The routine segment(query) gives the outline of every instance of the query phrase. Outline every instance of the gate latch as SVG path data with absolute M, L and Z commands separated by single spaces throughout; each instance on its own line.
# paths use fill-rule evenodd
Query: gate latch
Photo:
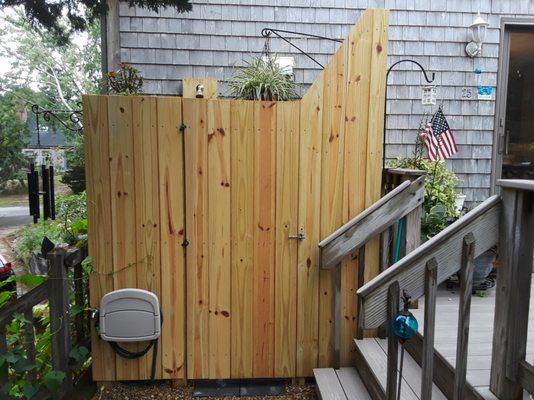
M 290 235 L 289 234 L 288 239 L 298 240 L 301 241 L 305 239 L 305 235 L 303 233 L 299 233 L 296 235 Z

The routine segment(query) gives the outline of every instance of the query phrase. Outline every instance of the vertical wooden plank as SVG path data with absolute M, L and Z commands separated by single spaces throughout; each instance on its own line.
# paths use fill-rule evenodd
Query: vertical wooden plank
M 465 396 L 468 350 L 469 328 L 471 301 L 473 281 L 475 239 L 472 233 L 464 236 L 462 254 L 462 263 L 460 271 L 460 299 L 458 321 L 457 348 L 456 349 L 456 365 L 453 398 L 455 400 L 462 400 Z
M 382 190 L 383 145 L 384 137 L 383 127 L 384 115 L 384 100 L 386 84 L 387 56 L 388 41 L 387 37 L 388 21 L 389 14 L 387 10 L 372 10 L 372 41 L 369 57 L 371 61 L 370 72 L 368 106 L 367 145 L 367 154 L 365 172 L 365 207 L 368 207 L 380 198 Z M 380 241 L 377 236 L 366 245 L 367 258 L 366 269 L 366 282 L 379 274 L 379 259 Z
M 26 352 L 26 358 L 30 364 L 35 364 L 35 356 L 36 358 L 35 345 L 34 320 L 33 315 L 33 307 L 31 307 L 24 312 L 24 316 L 27 321 L 24 325 L 24 345 Z M 37 376 L 35 369 L 30 371 L 29 371 L 27 376 L 30 381 L 35 381 Z
M 320 239 L 320 224 L 316 223 L 320 219 L 321 162 L 323 74 L 321 74 L 300 102 L 300 112 L 299 179 L 299 233 L 306 235 L 298 247 L 297 284 L 297 376 L 311 376 L 317 364 L 318 356 L 319 330 L 318 324 L 319 290 L 319 251 L 317 244 Z
M 111 217 L 113 248 L 113 265 L 114 289 L 137 287 L 137 269 L 142 267 L 136 255 L 135 204 L 134 153 L 132 122 L 132 101 L 130 96 L 109 96 L 108 101 L 109 132 L 110 171 L 111 185 Z M 133 380 L 138 379 L 139 375 L 138 361 L 129 360 L 116 356 L 116 380 Z M 125 348 L 131 351 L 137 351 L 137 344 L 124 344 Z
M 158 124 L 157 133 L 159 180 L 159 195 L 161 263 L 161 296 L 160 300 L 164 321 L 162 326 L 161 345 L 160 349 L 162 360 L 162 379 L 176 379 L 186 377 L 185 358 L 185 261 L 184 250 L 182 246 L 185 238 L 184 222 L 184 178 L 183 147 L 186 131 L 181 132 L 180 127 L 182 123 L 182 102 L 180 98 L 174 97 L 157 97 L 157 118 Z
M 85 153 L 86 157 L 86 178 L 88 229 L 88 254 L 93 260 L 92 267 L 95 272 L 89 276 L 89 290 L 90 306 L 95 309 L 99 307 L 101 298 L 104 294 L 113 290 L 113 277 L 109 274 L 113 269 L 112 256 L 112 241 L 111 194 L 108 113 L 108 98 L 104 96 L 83 96 Z M 116 376 L 115 365 L 115 354 L 109 345 L 98 338 L 93 324 L 91 324 L 92 372 L 94 381 L 114 381 Z
M 72 373 L 69 367 L 69 356 L 71 349 L 71 341 L 69 317 L 70 309 L 68 286 L 63 282 L 67 281 L 67 273 L 64 262 L 65 252 L 64 248 L 55 248 L 46 255 L 49 267 L 49 298 L 50 320 L 50 331 L 53 332 L 50 339 L 51 347 L 51 359 L 52 369 L 56 371 L 61 371 L 65 373 L 65 377 L 61 383 L 60 394 L 72 387 Z
M 183 99 L 183 116 L 184 122 L 187 127 L 185 139 L 186 201 L 186 228 L 189 244 L 187 248 L 186 266 L 187 288 L 187 373 L 189 379 L 209 377 L 209 286 L 208 253 L 208 236 L 207 215 L 208 211 L 207 164 L 207 100 Z
M 494 326 L 492 365 L 490 388 L 499 398 L 510 399 L 521 398 L 523 391 L 519 374 L 519 362 L 525 359 L 527 348 L 529 302 L 532 273 L 532 259 L 534 231 L 534 193 L 503 187 L 502 192 L 502 209 L 499 232 L 499 255 L 500 265 L 498 269 Z
M 299 116 L 300 106 L 299 102 L 280 102 L 277 106 L 276 145 L 276 235 L 275 284 L 275 340 L 274 377 L 294 377 L 296 365 L 296 343 L 297 293 L 295 289 L 297 282 L 297 256 L 298 240 L 288 238 L 298 233 L 298 186 Z
M 398 346 L 399 342 L 398 338 L 390 327 L 388 334 L 387 359 L 387 370 L 386 393 L 386 400 L 397 400 L 397 383 L 398 361 Z M 398 281 L 394 281 L 388 288 L 388 321 L 392 321 L 393 317 L 399 312 L 399 302 L 400 290 Z
M 422 354 L 422 375 L 421 398 L 431 400 L 432 396 L 433 374 L 434 346 L 435 321 L 436 305 L 438 264 L 434 257 L 426 263 L 425 278 L 425 298 L 424 321 L 424 334 Z
M 345 132 L 343 182 L 343 222 L 347 222 L 365 208 L 365 201 L 364 190 L 366 182 L 368 107 L 370 72 L 371 27 L 372 19 L 371 11 L 366 11 L 351 32 L 346 40 L 346 73 L 344 79 L 346 95 L 344 114 L 344 128 Z M 352 338 L 357 334 L 357 307 L 355 303 L 358 277 L 362 275 L 359 272 L 359 265 L 364 266 L 363 262 L 359 262 L 358 253 L 356 252 L 342 262 L 342 279 L 343 315 L 347 315 L 350 319 L 343 321 L 343 352 L 352 351 Z M 344 359 L 344 363 L 350 360 Z M 372 255 L 368 254 L 367 259 Z
M 322 106 L 322 143 L 321 148 L 322 156 L 321 167 L 320 236 L 325 237 L 341 226 L 343 221 L 343 169 L 345 84 L 344 86 L 346 46 L 344 43 L 326 67 L 323 73 L 324 80 Z M 344 302 L 343 319 L 334 313 L 341 313 L 341 296 L 339 300 L 339 307 L 336 309 L 336 295 L 335 288 L 338 283 L 336 277 L 341 275 L 339 271 L 327 270 L 320 270 L 319 275 L 320 296 L 319 301 L 319 356 L 319 366 L 334 366 L 334 354 L 341 354 L 346 364 L 350 364 L 350 350 L 353 337 L 348 339 L 346 333 L 343 337 L 350 347 L 344 347 L 340 352 L 339 342 L 336 350 L 336 343 L 341 337 L 336 338 L 335 332 L 337 328 L 345 333 L 350 330 L 346 323 L 348 316 L 347 302 Z M 336 326 L 335 321 L 339 319 L 340 324 Z M 352 303 L 356 302 L 353 297 Z
M 253 308 L 254 312 L 253 327 L 253 344 L 254 354 L 253 371 L 255 377 L 272 377 L 274 372 L 274 274 L 275 252 L 275 223 L 276 157 L 276 102 L 254 102 L 255 136 L 254 186 L 256 191 L 254 201 L 255 230 L 254 235 L 254 291 Z
M 254 216 L 254 147 L 255 140 L 254 123 L 254 103 L 250 101 L 233 101 L 231 107 L 231 210 L 232 264 L 231 279 L 231 309 L 232 313 L 231 324 L 232 339 L 231 348 L 231 378 L 249 378 L 253 376 L 253 369 L 252 322 L 254 317 L 252 305 L 253 300 Z
M 132 98 L 133 151 L 135 162 L 134 168 L 135 192 L 135 199 L 136 261 L 137 287 L 155 293 L 161 300 L 160 237 L 159 184 L 157 117 L 156 97 L 137 96 Z M 139 359 L 139 379 L 150 379 L 152 368 L 152 358 L 150 354 Z M 156 377 L 161 378 L 161 351 L 157 352 L 157 362 Z M 146 343 L 139 343 L 140 348 Z
M 0 327 L 0 356 L 5 357 L 7 354 L 8 350 L 6 337 L 6 333 L 5 324 Z M 9 383 L 9 374 L 8 363 L 4 362 L 0 369 L 0 385 L 4 385 Z
M 230 290 L 231 286 L 230 232 L 230 190 L 231 186 L 230 173 L 230 101 L 210 100 L 207 107 L 208 118 L 207 123 L 208 141 L 207 145 L 208 169 L 208 251 L 209 285 L 209 378 L 230 378 L 231 304 Z

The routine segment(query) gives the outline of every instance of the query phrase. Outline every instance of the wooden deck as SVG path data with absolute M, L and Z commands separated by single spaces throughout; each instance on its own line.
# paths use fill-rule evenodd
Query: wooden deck
M 489 391 L 495 301 L 495 287 L 487 292 L 486 297 L 472 296 L 467 375 L 467 381 L 473 386 L 487 399 L 496 399 Z M 438 290 L 436 313 L 435 347 L 454 367 L 456 354 L 459 296 L 459 287 L 449 291 L 443 284 Z M 531 288 L 529 325 L 527 351 L 527 361 L 532 362 L 534 358 L 534 279 Z M 420 323 L 420 333 L 423 334 L 424 309 L 424 299 L 419 300 L 419 309 L 412 311 Z M 530 399 L 525 391 L 524 399 Z

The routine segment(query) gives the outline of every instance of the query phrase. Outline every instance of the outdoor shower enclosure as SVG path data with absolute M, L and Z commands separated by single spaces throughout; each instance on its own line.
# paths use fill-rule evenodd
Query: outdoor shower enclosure
M 133 287 L 150 290 L 159 296 L 164 319 L 155 375 L 160 379 L 191 379 L 310 376 L 315 366 L 332 366 L 336 351 L 340 354 L 342 364 L 350 364 L 357 319 L 356 287 L 358 268 L 357 253 L 341 264 L 341 302 L 335 305 L 333 271 L 319 269 L 319 241 L 381 197 L 384 98 L 387 52 L 387 10 L 367 10 L 301 101 L 278 102 L 190 99 L 175 97 L 125 96 L 87 96 L 83 97 L 89 229 L 89 252 L 95 272 L 90 277 L 91 306 L 97 308 L 104 293 L 121 288 Z M 108 344 L 92 335 L 93 377 L 98 381 L 149 379 L 152 355 L 134 361 L 117 358 Z M 378 274 L 378 241 L 366 246 L 366 279 Z M 336 343 L 333 325 L 336 306 L 341 310 L 341 343 Z

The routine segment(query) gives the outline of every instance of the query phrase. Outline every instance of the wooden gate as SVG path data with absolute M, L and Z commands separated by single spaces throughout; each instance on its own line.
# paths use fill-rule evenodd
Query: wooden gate
M 290 102 L 187 99 L 168 97 L 84 96 L 84 114 L 89 230 L 89 251 L 95 273 L 90 277 L 91 305 L 97 308 L 102 295 L 118 288 L 137 287 L 155 292 L 160 300 L 164 320 L 157 363 L 159 379 L 203 378 L 292 377 L 310 376 L 315 366 L 332 366 L 335 354 L 333 272 L 319 269 L 318 242 L 380 197 L 382 158 L 382 129 L 387 46 L 387 11 L 368 10 L 301 101 Z M 102 342 L 93 333 L 93 371 L 95 381 L 146 379 L 150 376 L 151 355 L 135 362 L 116 357 L 107 343 Z M 356 303 L 357 259 L 357 254 L 342 265 L 342 340 L 340 346 L 341 364 L 350 364 L 357 317 Z M 377 242 L 367 247 L 366 268 L 371 278 L 377 271 Z

